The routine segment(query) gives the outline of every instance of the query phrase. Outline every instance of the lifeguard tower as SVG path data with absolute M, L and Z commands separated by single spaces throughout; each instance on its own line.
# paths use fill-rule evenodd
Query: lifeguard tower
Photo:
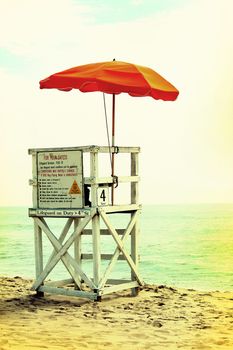
M 134 296 L 144 284 L 138 270 L 139 260 L 138 250 L 139 218 L 141 208 L 138 197 L 138 188 L 139 182 L 138 165 L 139 147 L 115 147 L 85 146 L 83 147 L 29 149 L 29 153 L 32 157 L 32 171 L 33 177 L 30 183 L 33 189 L 33 208 L 29 208 L 29 216 L 33 218 L 34 222 L 36 278 L 32 288 L 40 296 L 50 293 L 88 298 L 94 300 L 101 300 L 101 297 L 107 294 L 126 289 L 131 289 Z M 111 154 L 118 153 L 117 157 L 128 155 L 129 176 L 99 177 L 100 158 L 110 152 Z M 118 184 L 129 184 L 130 199 L 128 203 L 116 205 L 109 200 L 109 189 Z M 66 279 L 52 281 L 47 278 L 59 261 L 63 263 L 70 276 Z M 117 267 L 118 260 L 124 260 L 128 273 L 126 278 L 112 278 L 111 274 Z M 65 224 L 62 229 L 60 235 L 49 227 L 49 219 L 58 220 L 65 217 Z M 115 247 L 112 252 L 102 254 L 101 240 L 107 237 L 115 242 Z M 125 228 L 117 228 L 114 223 L 113 214 L 124 215 L 129 219 Z M 46 263 L 44 261 L 43 240 L 44 236 L 48 239 L 52 246 L 51 254 Z M 91 239 L 91 253 L 84 253 L 82 241 L 87 234 Z M 83 267 L 86 259 L 92 261 L 92 275 L 88 275 Z M 109 260 L 103 272 L 102 265 L 104 261 Z

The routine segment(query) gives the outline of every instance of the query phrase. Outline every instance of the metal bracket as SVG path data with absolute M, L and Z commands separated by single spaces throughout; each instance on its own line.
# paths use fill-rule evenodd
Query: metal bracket
M 113 150 L 113 152 L 111 153 L 118 154 L 119 152 L 119 147 L 117 146 L 112 146 Z
M 37 179 L 29 179 L 29 185 L 33 186 L 37 186 L 38 184 Z
M 118 186 L 118 176 L 114 175 L 112 176 L 113 178 L 113 184 L 114 188 L 117 188 Z M 114 185 L 115 185 L 115 186 L 114 187 Z

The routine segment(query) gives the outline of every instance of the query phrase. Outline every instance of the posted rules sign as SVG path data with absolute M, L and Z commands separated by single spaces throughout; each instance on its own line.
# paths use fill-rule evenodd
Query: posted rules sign
M 45 151 L 37 153 L 37 187 L 38 191 L 37 195 L 38 201 L 38 208 L 83 208 L 83 179 L 82 152 L 75 150 L 69 151 L 65 150 L 63 151 Z

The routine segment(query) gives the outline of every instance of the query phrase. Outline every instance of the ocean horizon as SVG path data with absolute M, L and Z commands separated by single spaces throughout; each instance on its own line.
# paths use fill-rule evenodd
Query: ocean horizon
M 233 291 L 233 258 L 233 203 L 225 204 L 213 204 L 143 205 L 140 220 L 139 252 L 140 256 L 140 272 L 143 279 L 146 283 L 201 290 L 211 291 L 215 290 L 226 291 Z M 33 219 L 28 217 L 28 207 L 0 207 L 0 274 L 4 276 L 21 276 L 25 278 L 35 278 Z M 112 277 L 128 277 L 129 269 L 126 262 L 118 261 Z M 60 262 L 48 278 L 57 279 L 71 277 Z M 111 237 L 102 237 L 101 242 L 102 253 L 113 253 L 115 244 Z M 60 234 L 66 219 L 47 219 L 54 233 Z M 117 228 L 124 228 L 127 222 L 127 214 L 123 218 L 112 215 L 111 219 Z M 43 245 L 45 254 L 44 259 L 45 264 L 53 249 L 45 236 Z M 91 252 L 91 237 L 83 237 L 83 252 Z M 88 274 L 92 274 L 92 261 L 84 261 L 83 270 Z M 102 266 L 102 273 L 109 262 L 103 261 Z

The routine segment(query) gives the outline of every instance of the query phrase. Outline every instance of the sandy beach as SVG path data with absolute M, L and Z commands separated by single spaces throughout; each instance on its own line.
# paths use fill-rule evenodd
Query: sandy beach
M 152 349 L 233 349 L 233 292 L 200 292 L 192 290 L 176 289 L 165 286 L 146 285 L 137 297 L 131 297 L 130 291 L 121 292 L 104 298 L 101 302 L 95 302 L 79 298 L 69 298 L 46 294 L 44 298 L 36 298 L 35 293 L 30 291 L 32 281 L 23 279 L 17 276 L 13 278 L 5 277 L 0 278 L 1 293 L 0 306 L 0 328 L 1 332 L 0 345 L 0 350 L 17 349 L 125 349 L 131 350 Z

